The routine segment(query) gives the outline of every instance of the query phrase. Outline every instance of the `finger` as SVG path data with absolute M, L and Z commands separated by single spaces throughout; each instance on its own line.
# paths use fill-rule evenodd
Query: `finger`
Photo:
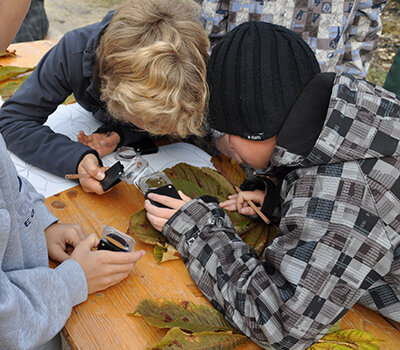
M 148 212 L 147 213 L 147 217 L 154 228 L 161 232 L 163 228 L 168 220 L 164 218 L 162 218 L 155 216 Z
M 50 258 L 60 263 L 70 258 L 70 256 L 64 249 L 62 245 L 58 244 L 52 248 Z
M 82 234 L 80 233 L 76 227 L 72 227 L 68 229 L 67 228 L 65 235 L 65 242 L 70 245 L 74 247 L 76 247 L 81 241 L 85 239 L 85 237 L 82 230 Z
M 99 195 L 104 194 L 104 191 L 100 182 L 95 179 L 91 178 L 81 178 L 80 181 L 81 186 L 84 191 L 87 192 L 95 193 Z
M 220 207 L 225 208 L 229 206 L 236 205 L 236 199 L 229 199 L 231 200 L 227 200 L 220 203 Z
M 88 250 L 92 250 L 93 248 L 97 248 L 99 241 L 99 239 L 95 233 L 94 233 L 90 235 L 85 239 L 79 243 L 79 246 L 81 246 L 85 249 Z
M 228 199 L 235 199 L 236 201 L 236 199 L 238 195 L 239 194 L 232 194 L 234 195 L 230 195 L 229 194 Z
M 181 199 L 185 201 L 186 202 L 187 202 L 191 201 L 191 198 L 186 195 L 181 191 L 179 189 L 178 194 L 180 195 Z
M 104 172 L 99 165 L 97 157 L 93 154 L 87 154 L 80 163 L 78 168 L 80 171 L 79 167 L 80 167 L 88 174 L 99 181 L 103 180 L 105 176 Z
M 186 203 L 181 200 L 167 196 L 161 195 L 154 193 L 149 193 L 148 198 L 153 200 L 170 208 L 174 209 L 178 209 L 184 205 Z
M 131 252 L 120 252 L 101 250 L 96 254 L 101 254 L 100 258 L 102 262 L 106 264 L 120 266 L 120 271 L 126 269 L 125 265 L 134 264 L 138 261 L 145 255 L 145 251 L 143 250 Z
M 245 207 L 243 207 L 240 211 L 240 213 L 244 215 L 251 216 L 255 215 L 256 213 L 253 208 L 252 208 L 249 206 Z
M 166 208 L 161 208 L 157 206 L 152 204 L 149 200 L 146 199 L 145 202 L 145 208 L 149 214 L 150 213 L 157 217 L 167 218 L 167 219 L 171 217 L 176 211 L 177 210 Z
M 87 235 L 84 231 L 82 227 L 79 225 L 75 225 L 72 227 L 74 227 L 80 238 L 80 240 L 86 239 Z
M 237 208 L 235 202 L 234 204 L 223 207 L 223 209 L 230 211 L 237 211 Z

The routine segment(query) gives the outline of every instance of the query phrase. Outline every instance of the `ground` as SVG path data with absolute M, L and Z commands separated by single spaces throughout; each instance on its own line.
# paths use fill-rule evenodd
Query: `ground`
M 45 5 L 50 24 L 49 38 L 53 40 L 59 39 L 63 34 L 72 29 L 96 22 L 102 19 L 107 12 L 120 4 L 123 0 L 88 0 L 84 1 L 72 0 L 45 0 Z M 400 44 L 400 0 L 389 0 L 388 4 L 383 11 L 381 16 L 384 28 L 383 33 L 374 57 L 367 79 L 377 84 L 382 85 L 393 60 L 393 58 Z

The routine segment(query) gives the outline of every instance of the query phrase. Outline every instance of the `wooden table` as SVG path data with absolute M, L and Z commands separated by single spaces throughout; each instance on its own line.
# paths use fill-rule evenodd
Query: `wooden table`
M 138 263 L 129 277 L 117 285 L 106 290 L 89 296 L 88 300 L 74 308 L 63 332 L 73 349 L 142 349 L 155 344 L 162 339 L 166 331 L 150 326 L 141 318 L 128 316 L 142 299 L 159 297 L 175 299 L 183 299 L 202 304 L 210 305 L 190 277 L 181 259 L 160 264 L 153 259 L 152 246 L 137 241 L 137 249 L 144 249 L 147 253 Z M 79 186 L 48 198 L 45 205 L 64 223 L 79 223 L 88 234 L 95 232 L 100 235 L 103 226 L 107 224 L 125 232 L 128 228 L 130 215 L 143 208 L 144 196 L 133 186 L 121 182 L 110 192 L 101 196 L 84 193 Z M 400 325 L 387 320 L 376 313 L 356 304 L 342 319 L 341 329 L 351 328 L 362 329 L 385 341 L 380 348 L 387 350 L 398 350 L 400 346 Z M 0 59 L 1 65 L 33 66 L 51 46 L 51 42 L 41 41 L 32 43 L 14 44 L 10 49 L 17 49 L 17 57 L 9 59 Z M 252 343 L 241 348 L 249 350 L 259 348 Z

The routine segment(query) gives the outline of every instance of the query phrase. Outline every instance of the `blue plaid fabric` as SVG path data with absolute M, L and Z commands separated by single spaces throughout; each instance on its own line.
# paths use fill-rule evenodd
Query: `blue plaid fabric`
M 400 321 L 400 146 L 400 103 L 395 94 L 346 74 L 338 74 L 335 79 L 325 123 L 314 147 L 308 156 L 296 155 L 279 146 L 275 148 L 268 174 L 280 167 L 294 167 L 283 180 L 280 189 L 282 215 L 279 226 L 279 234 L 265 250 L 261 258 L 236 234 L 228 217 L 221 211 L 216 214 L 217 203 L 206 203 L 198 198 L 186 204 L 166 225 L 163 232 L 172 244 L 178 248 L 193 279 L 215 308 L 222 312 L 230 322 L 257 343 L 267 349 L 304 349 L 316 341 L 357 302 L 362 304 L 396 321 Z M 224 225 L 215 226 L 216 215 Z

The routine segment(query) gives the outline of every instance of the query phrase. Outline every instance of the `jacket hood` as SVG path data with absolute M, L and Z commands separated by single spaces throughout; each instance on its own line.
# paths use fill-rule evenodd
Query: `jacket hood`
M 83 53 L 82 66 L 83 64 L 83 75 L 86 77 L 90 77 L 93 75 L 93 71 L 96 63 L 96 50 L 99 44 L 100 39 L 104 31 L 107 27 L 112 19 L 115 11 L 113 10 L 106 15 L 100 23 L 94 24 L 94 29 L 90 35 L 88 39 L 86 47 Z
M 400 100 L 396 98 L 396 95 L 380 87 L 366 81 L 357 79 L 346 73 L 335 75 L 327 111 L 321 130 L 309 152 L 304 155 L 289 149 L 278 142 L 273 155 L 269 169 L 284 167 L 307 167 L 319 165 L 353 161 L 359 161 L 372 158 L 391 157 L 398 157 L 400 153 L 399 141 L 400 135 Z M 297 130 L 297 139 L 300 146 L 302 141 Z M 300 133 L 307 134 L 307 124 Z

